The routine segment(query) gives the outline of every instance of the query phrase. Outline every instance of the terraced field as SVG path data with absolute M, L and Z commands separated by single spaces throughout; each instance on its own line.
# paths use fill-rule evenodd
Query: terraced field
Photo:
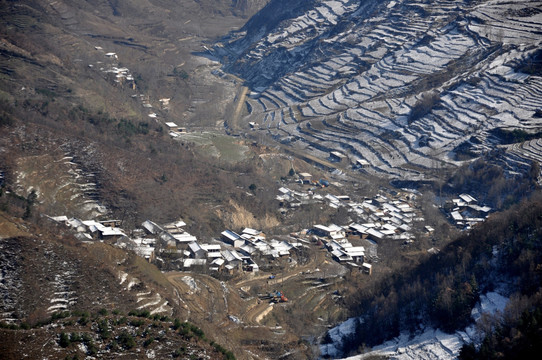
M 238 34 L 232 34 L 215 47 L 215 53 L 225 60 L 225 69 L 243 78 L 251 90 L 246 101 L 247 115 L 236 125 L 247 128 L 250 121 L 255 131 L 262 132 L 322 159 L 327 158 L 330 151 L 339 150 L 345 153 L 353 164 L 358 158 L 370 162 L 370 171 L 389 177 L 422 178 L 428 169 L 458 166 L 463 159 L 457 153 L 460 145 L 476 156 L 496 148 L 496 140 L 487 132 L 496 128 L 521 129 L 527 132 L 540 131 L 541 120 L 533 115 L 542 107 L 542 74 L 540 70 L 542 22 L 542 1 L 441 1 L 424 2 L 405 0 L 380 2 L 376 1 L 322 0 L 308 9 L 281 9 L 282 13 L 266 23 L 255 16 Z M 539 148 L 533 146 L 534 152 L 516 151 L 503 159 L 511 169 L 515 169 L 514 156 L 521 158 L 520 162 L 540 158 Z

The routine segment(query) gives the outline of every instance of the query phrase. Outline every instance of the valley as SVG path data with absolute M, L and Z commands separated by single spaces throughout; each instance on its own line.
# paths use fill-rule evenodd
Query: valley
M 465 1 L 242 0 L 46 1 L 0 2 L 0 296 L 0 332 L 5 340 L 0 349 L 9 358 L 201 358 L 214 359 L 417 358 L 454 358 L 500 346 L 489 323 L 515 330 L 518 318 L 539 308 L 540 202 L 542 148 L 541 2 Z

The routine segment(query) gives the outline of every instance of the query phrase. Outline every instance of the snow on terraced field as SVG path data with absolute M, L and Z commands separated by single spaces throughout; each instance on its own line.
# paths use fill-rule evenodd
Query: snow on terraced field
M 422 178 L 424 170 L 438 165 L 458 166 L 455 149 L 474 138 L 478 141 L 470 150 L 479 154 L 499 146 L 489 132 L 495 128 L 518 129 L 533 133 L 542 131 L 542 119 L 534 114 L 542 109 L 542 1 L 434 1 L 427 3 L 409 0 L 387 1 L 342 1 L 332 1 L 298 2 L 297 8 L 277 7 L 277 14 L 270 24 L 263 19 L 249 21 L 235 40 L 228 39 L 215 49 L 220 58 L 227 57 L 224 68 L 244 78 L 254 94 L 246 100 L 248 113 L 243 123 L 258 123 L 255 129 L 280 138 L 290 137 L 305 145 L 297 148 L 316 149 L 313 155 L 320 156 L 327 151 L 340 150 L 346 153 L 352 163 L 361 157 L 370 162 L 372 171 L 392 177 Z M 519 163 L 541 159 L 540 147 L 535 143 L 519 147 L 506 147 L 512 154 L 502 157 L 511 170 Z

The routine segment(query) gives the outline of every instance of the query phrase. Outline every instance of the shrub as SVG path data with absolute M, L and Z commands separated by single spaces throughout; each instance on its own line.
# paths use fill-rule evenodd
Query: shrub
M 129 349 L 135 346 L 137 344 L 136 343 L 132 335 L 125 331 L 123 331 L 118 337 L 117 341 L 119 345 L 123 347 L 125 349 Z
M 150 338 L 144 341 L 143 346 L 146 347 L 147 347 L 154 342 L 155 338 L 154 340 L 154 337 L 150 337 Z
M 59 345 L 64 348 L 68 347 L 71 343 L 69 336 L 65 333 L 63 332 L 60 334 Z

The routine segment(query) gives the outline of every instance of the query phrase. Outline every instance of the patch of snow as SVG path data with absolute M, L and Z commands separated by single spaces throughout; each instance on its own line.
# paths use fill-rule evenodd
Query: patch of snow
M 126 280 L 128 276 L 128 274 L 124 272 L 120 271 L 119 274 L 120 284 L 122 285 Z
M 348 336 L 355 332 L 356 322 L 359 318 L 355 317 L 349 319 L 337 326 L 333 328 L 328 331 L 329 336 L 332 340 L 332 343 L 328 344 L 324 344 L 320 346 L 321 355 L 324 356 L 338 357 L 340 354 L 339 350 L 343 343 L 343 339 Z
M 65 310 L 66 308 L 67 310 L 67 305 L 65 304 L 56 304 L 47 308 L 48 313 L 49 312 L 53 312 L 59 309 Z
M 142 305 L 136 308 L 139 309 L 140 309 L 152 306 L 158 305 L 162 300 L 160 294 L 156 293 L 154 297 L 154 300 L 148 303 Z M 139 299 L 138 300 L 139 302 Z
M 199 289 L 195 280 L 195 279 L 189 276 L 185 276 L 181 278 L 182 281 L 189 286 L 193 293 L 194 292 L 199 290 Z
M 507 304 L 509 299 L 495 292 L 490 292 L 480 296 L 480 301 L 472 311 L 470 316 L 476 321 L 478 321 L 483 313 L 494 314 L 498 311 L 501 312 L 503 311 Z
M 169 312 L 170 310 L 169 304 L 166 300 L 160 307 L 156 308 L 149 313 L 152 315 L 158 313 L 160 313 Z
M 138 284 L 139 282 L 140 281 L 136 278 L 132 278 L 134 279 L 131 279 L 129 283 L 128 283 L 126 288 L 129 290 L 134 286 Z
M 398 337 L 373 348 L 371 352 L 346 358 L 348 360 L 360 360 L 374 356 L 383 356 L 393 359 L 403 360 L 412 359 L 422 359 L 449 360 L 457 358 L 463 344 L 476 340 L 475 328 L 471 325 L 463 331 L 458 331 L 452 334 L 445 333 L 438 329 L 428 328 L 424 332 L 413 337 L 406 333 L 402 334 Z M 339 350 L 345 337 L 353 333 L 355 329 L 355 318 L 351 318 L 344 323 L 330 330 L 329 334 L 334 343 L 319 346 L 322 354 L 337 358 L 340 354 Z M 499 311 L 502 312 L 506 306 L 509 299 L 495 292 L 490 292 L 480 296 L 480 301 L 472 311 L 471 315 L 474 320 L 478 321 L 483 313 L 494 314 Z

